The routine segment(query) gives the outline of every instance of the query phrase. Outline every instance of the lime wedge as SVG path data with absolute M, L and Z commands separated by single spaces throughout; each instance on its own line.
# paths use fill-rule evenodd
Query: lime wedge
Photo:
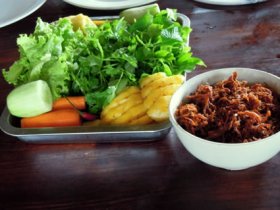
M 141 17 L 147 13 L 149 12 L 152 15 L 158 14 L 160 11 L 159 5 L 156 3 L 148 5 L 132 8 L 131 8 L 124 10 L 120 13 L 120 17 L 123 17 L 127 22 L 132 23 L 137 19 Z

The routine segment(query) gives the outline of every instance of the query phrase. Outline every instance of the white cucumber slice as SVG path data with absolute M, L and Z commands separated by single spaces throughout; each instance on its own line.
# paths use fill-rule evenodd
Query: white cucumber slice
M 46 81 L 41 80 L 37 80 L 17 87 L 10 92 L 7 97 L 7 107 L 10 113 L 15 116 L 20 117 L 31 117 L 39 115 L 49 111 L 52 109 L 52 95 L 50 89 Z

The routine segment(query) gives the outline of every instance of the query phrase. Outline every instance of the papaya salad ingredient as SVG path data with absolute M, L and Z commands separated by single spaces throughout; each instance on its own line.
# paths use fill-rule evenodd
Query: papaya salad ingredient
M 21 124 L 21 128 L 35 128 L 54 127 L 61 127 L 76 126 L 80 126 L 81 124 L 81 120 L 80 115 L 76 110 L 72 109 L 63 109 L 59 110 L 56 110 L 52 111 L 33 117 L 21 118 L 20 122 Z
M 80 126 L 85 121 L 93 121 L 98 117 L 85 111 L 86 109 L 85 96 L 70 96 L 68 97 L 59 98 L 51 104 L 51 109 L 46 110 L 37 115 L 25 117 L 21 117 L 20 124 L 21 128 L 33 128 L 54 127 L 61 127 L 76 126 Z M 34 104 L 33 101 L 29 101 L 29 104 Z M 28 111 L 32 113 L 32 109 Z M 30 84 L 29 82 L 25 85 Z M 50 99 L 52 99 L 51 96 L 50 94 Z M 35 82 L 30 82 L 33 83 Z
M 58 99 L 53 102 L 53 106 L 52 108 L 53 110 L 66 109 L 70 109 L 72 108 L 80 110 L 85 110 L 86 108 L 86 104 L 85 97 L 83 96 L 66 96 L 68 97 L 63 97 Z

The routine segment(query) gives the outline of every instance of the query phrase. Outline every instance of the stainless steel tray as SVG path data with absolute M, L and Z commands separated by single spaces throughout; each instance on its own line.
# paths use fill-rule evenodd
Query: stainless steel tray
M 72 127 L 50 128 L 20 128 L 19 124 L 19 119 L 11 115 L 6 106 L 1 114 L 0 123 L 0 127 L 3 132 L 9 135 L 16 137 L 24 142 L 33 143 L 49 144 L 56 143 L 98 143 L 121 142 L 130 142 L 149 141 L 153 141 L 161 139 L 168 134 L 171 128 L 170 122 L 168 121 L 161 123 L 157 123 L 149 125 L 135 126 L 80 126 Z M 190 21 L 188 17 L 182 14 L 178 13 L 178 21 L 184 26 L 190 27 Z M 94 20 L 107 20 L 119 18 L 119 16 L 103 16 L 99 17 L 90 17 Z M 186 45 L 188 45 L 188 39 Z
M 0 127 L 3 132 L 9 135 L 14 136 L 18 138 L 23 141 L 30 143 L 95 143 L 118 142 L 125 142 L 154 141 L 162 138 L 170 132 L 171 125 L 169 121 L 147 125 L 141 126 L 83 126 L 51 128 L 27 128 L 29 129 L 19 127 L 19 119 L 15 117 L 11 116 L 6 106 L 5 107 L 0 118 Z

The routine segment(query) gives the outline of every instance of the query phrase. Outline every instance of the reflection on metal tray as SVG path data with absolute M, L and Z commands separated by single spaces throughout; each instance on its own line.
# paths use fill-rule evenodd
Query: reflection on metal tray
M 148 141 L 152 141 L 157 140 L 164 137 L 170 131 L 171 125 L 169 121 L 147 125 L 141 126 L 81 126 L 71 127 L 49 128 L 32 128 L 24 129 L 19 127 L 19 119 L 15 117 L 11 116 L 6 106 L 2 113 L 0 120 L 0 126 L 3 132 L 9 135 L 14 136 L 18 138 L 23 141 L 30 143 L 95 143 L 118 142 L 127 142 Z
M 30 128 L 26 129 L 20 128 L 19 123 L 19 118 L 11 116 L 6 106 L 2 113 L 0 120 L 0 127 L 2 131 L 9 135 L 14 136 L 18 138 L 23 141 L 30 143 L 44 143 L 48 144 L 53 143 L 95 143 L 118 142 L 128 142 L 151 141 L 161 139 L 168 134 L 171 128 L 171 125 L 169 121 L 147 125 L 131 126 L 83 126 L 71 127 L 49 128 Z M 182 14 L 178 13 L 178 22 L 185 26 L 190 27 L 190 21 L 188 17 Z M 101 17 L 92 17 L 93 20 L 110 20 L 115 19 L 120 17 L 118 16 L 103 16 Z M 186 44 L 188 45 L 188 40 Z

